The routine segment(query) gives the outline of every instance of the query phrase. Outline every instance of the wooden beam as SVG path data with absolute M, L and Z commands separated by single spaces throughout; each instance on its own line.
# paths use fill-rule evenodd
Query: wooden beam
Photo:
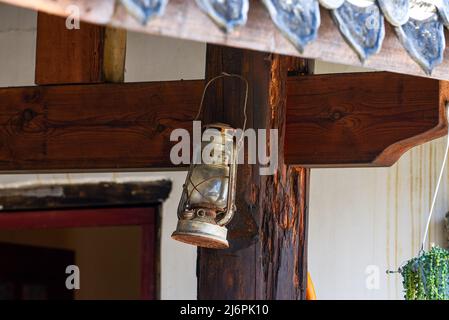
M 80 9 L 81 19 L 92 23 L 110 25 L 136 31 L 184 39 L 263 51 L 289 55 L 300 56 L 297 51 L 281 34 L 272 23 L 268 14 L 259 1 L 252 1 L 247 25 L 230 34 L 225 34 L 218 29 L 205 14 L 200 11 L 193 1 L 177 0 L 170 0 L 163 17 L 156 19 L 145 25 L 141 25 L 120 6 L 115 7 L 115 0 L 0 0 L 1 2 L 47 12 L 53 14 L 63 16 L 67 15 L 66 9 L 68 5 L 75 4 Z M 321 7 L 321 24 L 317 41 L 308 46 L 302 56 L 308 58 L 356 66 L 362 66 L 356 54 L 345 42 L 327 11 Z M 387 24 L 385 38 L 381 52 L 368 59 L 363 66 L 374 69 L 421 76 L 426 76 L 420 68 L 408 55 L 398 40 L 391 26 Z M 432 77 L 449 81 L 449 45 L 445 51 L 445 58 L 442 64 L 434 70 Z M 446 30 L 446 39 L 448 35 Z
M 66 19 L 56 16 L 47 14 L 38 12 L 36 56 L 35 83 L 40 85 L 74 83 L 94 83 L 103 81 L 102 69 L 103 61 L 104 27 L 86 23 L 82 23 L 79 29 L 66 29 Z
M 191 121 L 196 114 L 203 87 L 203 80 L 145 83 L 48 86 L 0 89 L 0 171 L 34 171 L 121 170 L 169 168 L 174 167 L 169 158 L 171 145 L 169 137 L 173 129 L 180 128 L 191 130 Z M 291 77 L 287 84 L 287 112 L 284 144 L 285 164 L 313 167 L 389 166 L 399 159 L 404 152 L 414 146 L 444 135 L 447 130 L 445 108 L 449 92 L 447 83 L 434 80 L 386 73 L 365 73 Z M 214 112 L 218 116 L 228 113 L 222 101 L 216 99 Z M 298 74 L 294 70 L 297 66 L 290 70 L 290 74 Z
M 239 165 L 237 188 L 237 213 L 229 226 L 230 250 L 199 249 L 198 272 L 198 299 L 304 299 L 306 279 L 306 247 L 308 170 L 292 168 L 281 165 L 274 176 L 259 176 L 259 165 Z M 248 113 L 248 127 L 259 129 L 277 128 L 283 135 L 285 123 L 285 93 L 289 59 L 279 56 L 244 50 L 208 45 L 207 56 L 207 80 L 223 71 L 241 74 L 248 79 L 250 86 Z M 221 84 L 218 84 L 208 97 L 207 104 L 209 112 L 205 114 L 207 121 L 223 121 L 235 126 L 241 126 L 243 121 L 242 106 L 238 102 L 243 102 L 244 92 L 241 82 L 227 80 Z M 280 164 L 283 160 L 282 155 L 283 147 L 280 145 Z
M 104 81 L 109 82 L 115 83 L 119 83 L 124 82 L 125 76 L 126 45 L 127 41 L 127 31 L 123 29 L 119 29 L 111 27 L 106 27 L 105 30 L 104 42 L 103 65 L 103 73 Z
M 299 77 L 288 81 L 287 118 L 285 145 L 285 159 L 288 164 L 314 167 L 363 166 L 391 166 L 410 148 L 447 134 L 446 105 L 449 100 L 449 83 L 430 79 L 387 73 L 367 73 L 322 75 Z
M 145 83 L 49 86 L 0 89 L 0 171 L 7 171 L 102 170 L 128 170 L 149 168 L 153 169 L 173 166 L 170 160 L 170 133 L 177 128 L 191 129 L 193 118 L 197 111 L 203 87 L 203 80 L 196 81 L 181 81 Z
M 66 24 L 66 19 L 40 12 L 38 14 L 37 33 L 36 56 L 35 83 L 40 85 L 59 84 L 93 83 L 108 82 L 123 82 L 124 76 L 126 45 L 126 30 L 99 26 L 88 23 L 81 23 L 79 29 L 67 29 Z
M 170 194 L 172 185 L 171 181 L 165 180 L 158 181 L 138 182 L 127 182 L 123 183 L 107 182 L 62 184 L 55 184 L 47 185 L 43 184 L 5 188 L 0 188 L 0 210 L 5 211 L 15 211 L 61 209 L 94 208 L 99 207 L 101 208 L 123 206 L 139 206 L 158 205 L 166 199 Z

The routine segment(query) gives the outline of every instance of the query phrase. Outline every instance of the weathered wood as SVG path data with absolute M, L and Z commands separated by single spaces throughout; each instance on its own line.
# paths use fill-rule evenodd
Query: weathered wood
M 106 207 L 129 206 L 140 206 L 157 205 L 164 201 L 169 195 L 172 185 L 171 181 L 165 180 L 158 181 L 116 183 L 114 182 L 106 182 L 74 184 L 66 184 L 36 185 L 8 188 L 0 188 L 0 210 L 7 211 L 17 211 L 45 209 L 64 209 Z
M 0 89 L 0 171 L 110 170 L 167 168 L 174 167 L 169 158 L 171 145 L 169 137 L 173 129 L 180 128 L 191 130 L 191 121 L 196 114 L 203 87 L 203 80 L 151 83 L 53 86 Z M 444 108 L 449 92 L 447 83 L 430 79 L 418 78 L 387 73 L 366 73 L 311 76 L 292 78 L 288 81 L 287 98 L 288 110 L 284 143 L 286 164 L 315 167 L 364 166 L 388 166 L 396 162 L 403 153 L 412 147 L 443 135 L 447 131 L 446 118 Z M 225 115 L 227 107 L 216 96 L 214 111 L 217 117 Z M 297 65 L 287 72 L 293 76 L 297 75 Z M 227 99 L 233 99 L 232 91 Z
M 191 129 L 193 117 L 196 113 L 204 84 L 199 80 L 147 83 L 50 86 L 0 89 L 0 171 L 55 170 L 115 170 L 172 167 L 170 159 L 170 149 L 175 142 L 170 143 L 170 133 L 177 128 Z
M 54 86 L 0 89 L 0 171 L 106 170 L 114 170 L 174 167 L 169 158 L 171 146 L 169 139 L 172 130 L 178 128 L 191 129 L 191 121 L 196 114 L 203 87 L 203 80 L 151 83 Z M 430 79 L 418 78 L 387 73 L 361 73 L 312 76 L 289 78 L 287 94 L 288 112 L 285 129 L 285 164 L 315 167 L 364 166 L 389 166 L 396 162 L 404 152 L 412 147 L 444 135 L 447 130 L 445 107 L 449 92 L 448 83 Z M 225 115 L 227 107 L 216 97 L 214 111 L 217 117 Z M 297 75 L 297 65 L 288 72 L 293 76 Z M 232 99 L 232 91 L 227 99 Z
M 196 5 L 194 1 L 176 0 L 170 0 L 163 17 L 155 19 L 146 25 L 141 25 L 120 6 L 115 9 L 115 0 L 0 0 L 2 2 L 63 16 L 67 16 L 66 7 L 71 4 L 76 4 L 80 10 L 81 18 L 86 21 L 99 24 L 107 24 L 141 32 L 229 46 L 299 56 L 297 50 L 280 34 L 271 21 L 268 14 L 259 1 L 252 1 L 249 14 L 247 25 L 229 34 L 225 34 L 217 28 L 214 24 Z M 346 44 L 327 11 L 321 7 L 321 24 L 317 40 L 308 46 L 302 56 L 310 58 L 356 66 L 362 65 L 355 52 Z M 420 67 L 409 57 L 398 40 L 392 27 L 387 23 L 385 39 L 380 53 L 373 56 L 365 62 L 364 67 L 413 75 L 426 76 Z M 432 77 L 449 81 L 449 59 L 444 59 L 443 63 L 434 70 Z M 445 57 L 449 57 L 449 46 L 445 51 Z
M 287 119 L 285 146 L 285 159 L 288 164 L 314 167 L 321 166 L 333 167 L 338 166 L 391 166 L 410 148 L 445 135 L 447 131 L 447 124 L 445 108 L 448 101 L 449 87 L 448 82 L 389 73 L 358 73 L 354 74 L 322 75 L 299 77 L 288 82 Z
M 291 168 L 281 165 L 274 176 L 259 176 L 259 165 L 239 165 L 236 206 L 237 212 L 229 227 L 230 250 L 200 249 L 198 269 L 198 299 L 304 299 L 306 263 L 306 231 L 308 170 Z M 209 45 L 207 52 L 207 79 L 224 71 L 241 74 L 248 79 L 250 86 L 248 110 L 248 127 L 259 129 L 278 128 L 283 136 L 285 121 L 285 84 L 289 68 L 288 59 L 284 57 L 251 51 L 221 47 Z M 243 117 L 241 104 L 236 103 L 243 101 L 244 91 L 240 82 L 227 79 L 217 85 L 208 96 L 207 102 L 208 110 L 204 117 L 209 121 L 223 121 L 235 126 L 241 126 Z M 251 240 L 246 237 L 254 232 L 256 237 Z M 282 165 L 282 145 L 280 151 Z
M 100 26 L 87 23 L 82 23 L 79 29 L 66 29 L 66 19 L 40 12 L 38 15 L 36 53 L 35 83 L 40 85 L 74 83 L 96 83 L 104 81 L 102 72 L 103 64 L 104 40 L 105 28 Z

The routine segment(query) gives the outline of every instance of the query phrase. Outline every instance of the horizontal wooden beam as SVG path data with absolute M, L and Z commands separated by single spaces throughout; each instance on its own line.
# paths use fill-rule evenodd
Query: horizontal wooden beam
M 437 138 L 447 133 L 447 124 L 445 107 L 449 100 L 449 87 L 448 82 L 396 74 L 375 72 L 369 73 L 305 76 L 297 78 L 288 82 L 287 119 L 285 146 L 285 155 L 286 163 L 296 165 L 317 167 L 322 166 L 332 167 L 345 166 L 391 166 L 408 150 L 412 147 Z
M 173 129 L 180 128 L 191 130 L 193 119 L 197 111 L 204 84 L 203 80 L 148 83 L 74 85 L 13 88 L 0 89 L 0 171 L 37 171 L 121 170 L 170 168 L 174 167 L 170 160 L 170 151 L 174 142 L 170 142 L 170 135 Z M 448 83 L 430 79 L 387 73 L 360 73 L 352 74 L 316 75 L 290 78 L 287 82 L 287 101 L 284 149 L 286 164 L 312 167 L 367 166 L 389 166 L 396 162 L 402 154 L 412 147 L 439 137 L 447 132 L 445 109 L 449 91 Z
M 163 17 L 155 19 L 146 25 L 142 25 L 126 12 L 122 6 L 115 7 L 115 0 L 0 0 L 1 2 L 47 12 L 55 15 L 68 16 L 67 6 L 74 4 L 80 9 L 81 19 L 95 24 L 106 24 L 135 31 L 197 41 L 282 54 L 287 55 L 299 56 L 298 52 L 281 34 L 272 23 L 268 14 L 260 1 L 252 1 L 247 25 L 229 34 L 225 34 L 215 26 L 213 22 L 203 13 L 199 10 L 194 1 L 176 0 L 170 0 Z M 302 56 L 308 58 L 356 66 L 362 66 L 356 54 L 346 43 L 326 10 L 322 8 L 322 20 L 317 40 L 308 46 Z M 420 68 L 408 55 L 398 40 L 391 26 L 387 24 L 385 39 L 380 53 L 369 58 L 363 66 L 369 68 L 413 75 L 426 76 Z M 446 47 L 444 62 L 434 70 L 432 77 L 449 81 L 449 47 Z
M 105 84 L 49 86 L 0 89 L 0 171 L 43 171 L 104 170 L 124 170 L 172 167 L 169 156 L 171 147 L 170 134 L 174 128 L 191 128 L 194 115 L 197 111 L 204 83 L 201 79 L 197 81 L 178 81 L 126 84 Z

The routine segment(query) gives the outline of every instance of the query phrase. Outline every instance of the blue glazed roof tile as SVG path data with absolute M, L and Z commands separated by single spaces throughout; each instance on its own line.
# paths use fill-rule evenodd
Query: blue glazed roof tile
M 449 0 L 262 0 L 276 26 L 291 43 L 302 53 L 307 45 L 317 39 L 320 22 L 320 6 L 330 11 L 336 25 L 345 40 L 358 55 L 362 62 L 380 51 L 385 33 L 385 21 L 393 26 L 399 40 L 412 59 L 419 64 L 426 73 L 430 74 L 435 67 L 442 62 L 445 47 L 444 26 L 449 27 Z M 242 26 L 246 23 L 249 6 L 249 0 L 195 0 L 199 7 L 225 32 L 231 32 L 237 27 Z M 118 0 L 125 6 L 130 14 L 144 24 L 153 17 L 162 15 L 167 4 L 168 0 Z

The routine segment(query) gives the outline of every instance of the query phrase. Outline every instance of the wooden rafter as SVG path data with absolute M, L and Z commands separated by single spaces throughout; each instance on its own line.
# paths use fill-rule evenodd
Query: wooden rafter
M 67 5 L 75 4 L 80 8 L 81 18 L 86 21 L 98 24 L 106 24 L 135 31 L 178 38 L 276 53 L 296 56 L 300 54 L 280 33 L 272 23 L 266 11 L 258 0 L 252 2 L 247 25 L 230 34 L 225 34 L 216 27 L 205 14 L 200 11 L 192 1 L 178 0 L 170 0 L 164 16 L 155 20 L 144 26 L 137 22 L 133 17 L 129 16 L 123 7 L 119 6 L 115 10 L 115 0 L 1 0 L 1 2 L 47 12 L 57 15 L 67 16 Z M 323 8 L 322 21 L 317 40 L 306 48 L 303 57 L 356 66 L 361 66 L 361 63 L 352 49 L 346 44 L 328 13 Z M 386 25 L 386 35 L 381 52 L 367 60 L 364 66 L 368 68 L 420 76 L 426 76 L 420 68 L 407 54 L 398 40 L 391 26 Z M 449 81 L 449 47 L 446 47 L 444 62 L 434 70 L 432 77 Z

